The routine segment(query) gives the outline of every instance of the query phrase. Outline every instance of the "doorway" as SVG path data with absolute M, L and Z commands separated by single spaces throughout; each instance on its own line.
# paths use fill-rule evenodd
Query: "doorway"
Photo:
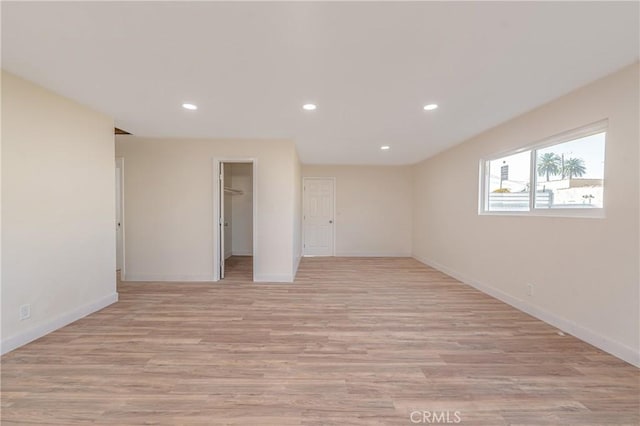
M 116 251 L 116 270 L 119 279 L 123 279 L 125 266 L 124 255 L 125 248 L 124 247 L 124 158 L 115 158 L 115 213 Z
M 316 178 L 304 177 L 303 182 L 303 251 L 305 256 L 333 256 L 335 243 L 335 178 Z
M 256 209 L 255 200 L 255 162 L 251 160 L 218 160 L 217 164 L 219 180 L 217 195 L 218 205 L 216 210 L 218 219 L 217 246 L 216 278 L 227 282 L 236 281 L 253 281 L 254 266 Z

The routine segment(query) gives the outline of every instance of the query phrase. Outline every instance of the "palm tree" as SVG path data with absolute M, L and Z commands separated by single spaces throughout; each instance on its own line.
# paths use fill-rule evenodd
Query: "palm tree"
M 556 153 L 548 152 L 540 155 L 537 166 L 537 171 L 539 176 L 546 176 L 546 180 L 548 183 L 550 175 L 556 175 L 560 174 L 561 170 L 561 159 Z
M 565 161 L 564 168 L 564 172 L 570 180 L 573 177 L 579 177 L 583 176 L 586 172 L 586 168 L 584 164 L 584 160 L 580 158 L 570 158 Z

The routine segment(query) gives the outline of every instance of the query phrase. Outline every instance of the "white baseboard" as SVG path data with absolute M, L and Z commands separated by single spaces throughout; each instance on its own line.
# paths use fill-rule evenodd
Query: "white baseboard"
M 225 260 L 232 256 L 233 254 L 232 252 L 229 252 L 225 253 Z
M 233 250 L 232 253 L 232 255 L 237 256 L 253 256 L 253 252 L 251 251 L 237 250 Z
M 337 257 L 412 257 L 412 254 L 408 253 L 388 252 L 342 252 L 334 254 Z
M 561 317 L 544 309 L 531 304 L 523 300 L 510 295 L 501 290 L 477 281 L 451 268 L 428 259 L 423 258 L 413 255 L 415 259 L 452 277 L 459 281 L 514 307 L 571 335 L 592 345 L 637 367 L 640 367 L 640 351 L 613 340 L 594 331 L 584 327 L 572 321 Z
M 211 275 L 159 275 L 137 274 L 127 274 L 125 278 L 122 279 L 122 281 L 134 282 L 208 282 L 215 281 L 215 277 Z
M 293 283 L 293 278 L 291 274 L 254 274 L 254 282 L 277 283 Z
M 4 354 L 33 341 L 86 316 L 102 309 L 118 301 L 118 293 L 114 293 L 88 304 L 84 305 L 64 314 L 60 315 L 45 323 L 14 336 L 2 340 L 1 344 L 0 353 Z

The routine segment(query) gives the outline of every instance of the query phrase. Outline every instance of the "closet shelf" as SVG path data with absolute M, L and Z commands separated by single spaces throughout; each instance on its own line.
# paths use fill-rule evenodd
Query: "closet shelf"
M 244 192 L 241 190 L 236 189 L 228 187 L 224 187 L 224 192 L 227 193 L 234 195 L 242 195 Z

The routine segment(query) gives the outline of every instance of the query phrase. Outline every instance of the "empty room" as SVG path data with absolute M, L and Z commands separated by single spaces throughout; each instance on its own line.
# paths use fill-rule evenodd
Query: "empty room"
M 500 425 L 640 425 L 640 2 L 169 2 L 1 2 L 1 295 L 0 421 L 1 425 L 402 425 L 425 424 Z

